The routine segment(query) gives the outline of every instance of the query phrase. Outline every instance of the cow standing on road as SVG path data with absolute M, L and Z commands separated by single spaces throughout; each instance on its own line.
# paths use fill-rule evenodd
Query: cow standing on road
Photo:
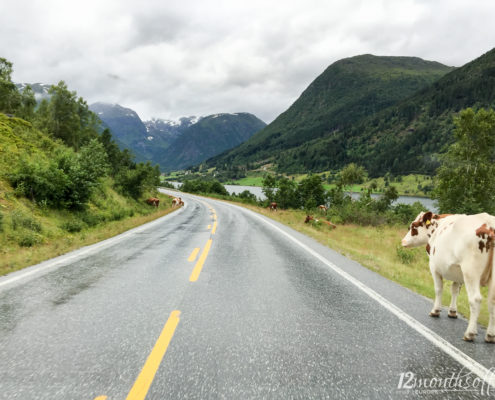
M 470 307 L 470 316 L 468 326 L 462 339 L 472 342 L 477 333 L 477 321 L 479 314 L 482 297 L 480 291 L 480 286 L 489 286 L 488 301 L 489 317 L 489 323 L 485 338 L 486 342 L 495 343 L 495 286 L 492 278 L 493 262 L 493 254 L 495 243 L 495 217 L 485 213 L 474 215 L 457 214 L 453 215 L 436 215 L 431 212 L 421 212 L 411 224 L 408 232 L 402 240 L 403 247 L 416 247 L 426 245 L 426 249 L 429 255 L 429 263 L 435 286 L 435 299 L 433 308 L 429 315 L 437 318 L 440 314 L 444 278 L 453 281 L 451 289 L 452 297 L 448 317 L 457 318 L 457 298 L 461 284 L 465 283 Z

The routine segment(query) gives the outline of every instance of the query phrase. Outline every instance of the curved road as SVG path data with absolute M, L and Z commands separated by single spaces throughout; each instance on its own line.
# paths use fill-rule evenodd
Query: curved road
M 447 319 L 445 311 L 439 320 L 428 317 L 431 302 L 385 279 L 291 229 L 239 207 L 212 200 L 181 194 L 186 203 L 182 209 L 147 225 L 101 243 L 0 278 L 0 399 L 195 399 L 422 398 L 485 398 L 495 396 L 494 380 L 490 372 L 495 363 L 495 346 L 484 344 L 482 330 L 474 344 L 461 341 L 467 321 Z

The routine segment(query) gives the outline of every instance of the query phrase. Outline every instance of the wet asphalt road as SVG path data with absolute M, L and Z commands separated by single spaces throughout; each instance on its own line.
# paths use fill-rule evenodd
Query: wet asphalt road
M 483 330 L 474 344 L 461 341 L 467 321 L 428 317 L 431 301 L 408 291 L 290 229 L 241 209 L 221 202 L 182 195 L 186 204 L 184 208 L 157 221 L 116 238 L 0 279 L 0 399 L 132 399 L 238 399 L 288 399 L 484 398 L 495 397 L 495 391 L 445 351 L 354 284 L 319 259 L 315 255 L 335 265 L 414 319 L 413 325 L 424 326 L 452 345 L 460 353 L 488 370 L 495 366 L 495 346 L 483 343 Z M 180 310 L 179 321 L 167 348 L 159 338 L 163 331 L 170 332 L 169 317 Z M 150 370 L 146 359 L 160 347 L 167 350 L 164 357 Z M 146 375 L 152 384 L 135 397 L 139 380 Z M 422 383 L 440 385 L 439 380 L 450 390 L 441 392 L 418 386 Z M 200 249 L 193 262 L 187 260 L 195 248 Z M 200 273 L 195 282 L 189 281 L 193 270 Z

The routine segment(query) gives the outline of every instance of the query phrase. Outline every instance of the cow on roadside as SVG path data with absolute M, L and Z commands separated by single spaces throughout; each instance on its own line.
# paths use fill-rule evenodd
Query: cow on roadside
M 480 311 L 481 299 L 480 286 L 489 286 L 488 298 L 489 320 L 485 341 L 489 343 L 495 343 L 495 286 L 492 278 L 493 264 L 493 254 L 495 243 L 495 217 L 485 213 L 473 215 L 456 214 L 452 215 L 436 215 L 431 212 L 421 212 L 411 224 L 408 232 L 402 240 L 402 247 L 416 247 L 426 245 L 426 250 L 429 255 L 429 263 L 435 286 L 435 301 L 429 316 L 439 317 L 442 305 L 443 279 L 454 281 L 451 288 L 452 296 L 448 316 L 452 318 L 457 318 L 457 298 L 461 285 L 465 284 L 470 307 L 470 314 L 468 326 L 464 334 L 463 340 L 472 341 L 477 334 L 477 321 Z
M 323 213 L 324 212 L 326 214 L 328 210 L 328 207 L 325 205 L 320 205 L 317 207 L 319 211 Z
M 278 204 L 275 202 L 271 202 L 268 208 L 271 210 L 269 211 L 277 211 Z
M 184 205 L 184 203 L 180 197 L 177 198 L 177 197 L 172 200 L 172 207 L 178 207 L 182 205 Z
M 320 223 L 318 222 L 324 223 L 335 229 L 337 226 L 329 221 L 325 220 L 319 220 L 314 218 L 313 216 L 307 215 L 305 220 L 304 223 L 310 223 L 308 222 L 313 221 L 316 223 Z
M 147 204 L 157 207 L 159 207 L 159 202 L 161 201 L 157 198 L 151 197 L 146 200 Z

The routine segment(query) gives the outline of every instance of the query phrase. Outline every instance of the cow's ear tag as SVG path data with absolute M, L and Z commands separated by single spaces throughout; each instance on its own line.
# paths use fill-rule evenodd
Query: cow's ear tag
M 427 220 L 426 222 L 426 226 L 429 226 L 431 224 L 431 220 Z

